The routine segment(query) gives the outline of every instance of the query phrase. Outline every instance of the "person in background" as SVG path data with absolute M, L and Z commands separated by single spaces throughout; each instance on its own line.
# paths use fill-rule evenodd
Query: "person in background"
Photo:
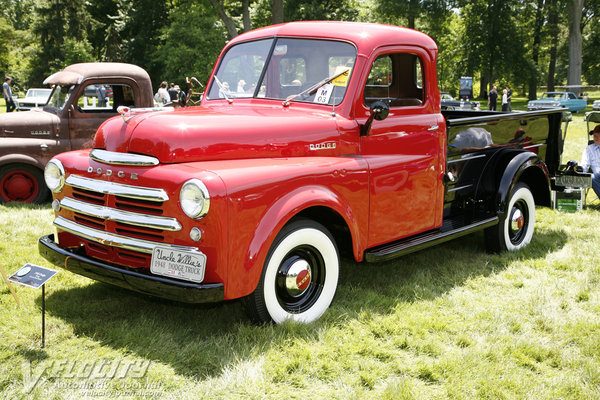
M 173 102 L 179 101 L 178 100 L 179 90 L 178 86 L 175 85 L 175 83 L 171 83 L 170 86 L 169 90 L 168 88 L 168 93 L 170 97 L 170 101 Z
M 597 196 L 600 198 L 600 125 L 596 125 L 595 129 L 589 134 L 593 135 L 593 140 L 594 142 L 586 147 L 583 152 L 580 164 L 584 172 L 588 171 L 592 172 L 592 187 Z
M 106 89 L 104 85 L 99 85 L 97 93 L 98 107 L 105 107 L 107 106 Z
M 512 110 L 511 102 L 512 98 L 512 92 L 510 86 L 507 86 L 506 88 L 507 92 L 508 104 L 507 111 L 511 112 Z
M 497 99 L 498 95 L 496 86 L 493 86 L 491 90 L 488 95 L 488 100 L 489 110 L 496 111 L 497 103 Z
M 167 90 L 167 85 L 168 85 L 166 81 L 162 81 L 164 82 L 161 82 L 160 86 L 157 92 L 154 97 L 156 101 L 162 105 L 164 105 L 171 102 L 169 94 Z
M 502 99 L 502 111 L 504 112 L 508 111 L 508 93 L 507 89 L 505 89 L 503 90 Z
M 6 104 L 6 113 L 14 111 L 16 107 L 10 86 L 11 78 L 9 77 L 5 77 L 5 80 L 3 84 L 3 94 Z

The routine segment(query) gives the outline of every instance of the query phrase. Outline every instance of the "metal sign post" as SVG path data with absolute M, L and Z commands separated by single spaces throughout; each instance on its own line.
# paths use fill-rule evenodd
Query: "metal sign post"
M 12 275 L 9 279 L 9 281 L 25 286 L 36 289 L 41 287 L 42 291 L 42 342 L 41 347 L 45 348 L 45 283 L 55 275 L 58 271 L 47 268 L 31 264 L 28 263 Z

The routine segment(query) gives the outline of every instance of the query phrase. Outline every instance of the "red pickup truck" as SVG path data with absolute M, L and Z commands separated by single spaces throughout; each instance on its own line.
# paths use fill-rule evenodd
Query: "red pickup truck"
M 243 298 L 251 317 L 261 321 L 315 321 L 326 311 L 335 296 L 341 254 L 361 262 L 385 260 L 483 229 L 489 250 L 519 250 L 533 239 L 536 204 L 550 206 L 550 178 L 559 168 L 561 110 L 520 113 L 501 113 L 482 111 L 441 111 L 436 75 L 437 44 L 424 33 L 398 27 L 348 22 L 297 22 L 263 28 L 240 35 L 228 43 L 218 59 L 201 105 L 167 112 L 139 113 L 130 110 L 104 123 L 97 132 L 92 149 L 63 153 L 50 160 L 45 171 L 46 182 L 53 192 L 57 234 L 40 237 L 39 250 L 47 260 L 79 274 L 152 295 L 187 302 L 209 302 Z

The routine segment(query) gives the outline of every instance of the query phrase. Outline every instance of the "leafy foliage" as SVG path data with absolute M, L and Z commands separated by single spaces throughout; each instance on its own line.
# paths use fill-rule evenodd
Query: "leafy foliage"
M 545 83 L 565 85 L 569 66 L 567 5 L 571 0 L 504 1 L 500 0 L 326 0 L 94 0 L 0 0 L 0 70 L 15 78 L 13 83 L 17 89 L 30 86 L 39 86 L 46 76 L 70 63 L 85 61 L 117 61 L 137 64 L 148 70 L 155 83 L 165 80 L 181 84 L 186 76 L 193 75 L 205 81 L 224 42 L 241 32 L 271 24 L 275 16 L 283 15 L 283 20 L 355 20 L 386 23 L 413 27 L 429 34 L 439 45 L 439 80 L 441 89 L 457 94 L 460 76 L 473 76 L 480 88 L 474 92 L 484 94 L 490 84 L 504 85 L 509 84 L 518 92 L 535 93 L 538 86 Z M 589 84 L 600 83 L 600 54 L 597 50 L 600 40 L 600 0 L 585 0 L 582 19 L 583 47 L 583 82 Z

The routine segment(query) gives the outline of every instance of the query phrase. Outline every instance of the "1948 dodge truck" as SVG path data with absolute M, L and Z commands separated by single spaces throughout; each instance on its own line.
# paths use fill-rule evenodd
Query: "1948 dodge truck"
M 251 317 L 261 321 L 315 321 L 332 303 L 338 281 L 340 254 L 347 254 L 359 262 L 384 260 L 484 229 L 488 249 L 495 251 L 522 249 L 533 237 L 536 204 L 550 206 L 550 178 L 559 168 L 561 110 L 514 113 L 441 111 L 436 75 L 437 44 L 424 33 L 398 27 L 358 23 L 322 22 L 298 22 L 263 28 L 240 35 L 227 44 L 217 62 L 200 106 L 166 112 L 145 113 L 122 109 L 122 116 L 108 120 L 98 129 L 92 149 L 63 153 L 50 160 L 45 171 L 46 182 L 53 192 L 56 234 L 40 237 L 39 250 L 47 260 L 81 275 L 148 294 L 185 302 L 207 302 L 243 298 Z
M 0 203 L 16 201 L 40 203 L 48 199 L 49 193 L 44 182 L 43 174 L 44 166 L 55 155 L 62 152 L 92 146 L 92 137 L 102 122 L 118 114 L 116 110 L 120 106 L 153 107 L 153 102 L 151 81 L 147 72 L 138 66 L 121 63 L 81 63 L 71 65 L 47 78 L 43 83 L 53 88 L 47 102 L 40 107 L 26 112 L 0 114 Z

